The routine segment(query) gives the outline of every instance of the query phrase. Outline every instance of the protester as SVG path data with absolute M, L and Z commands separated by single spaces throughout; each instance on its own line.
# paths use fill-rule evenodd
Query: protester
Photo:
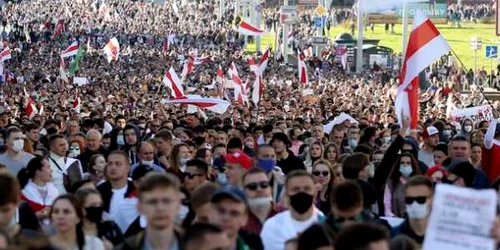
M 7 130 L 5 134 L 6 144 L 7 149 L 5 153 L 0 156 L 0 163 L 8 167 L 10 173 L 16 176 L 21 169 L 26 167 L 28 163 L 34 156 L 28 153 L 24 152 L 24 143 L 22 131 L 16 127 L 12 127 Z

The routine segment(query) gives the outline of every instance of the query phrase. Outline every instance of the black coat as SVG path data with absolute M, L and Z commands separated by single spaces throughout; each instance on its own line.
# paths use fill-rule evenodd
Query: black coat
M 107 157 L 109 153 L 105 148 L 101 146 L 97 151 L 91 151 L 87 150 L 79 155 L 77 158 L 80 162 L 82 167 L 82 171 L 85 173 L 89 172 L 88 171 L 88 165 L 91 157 L 97 154 L 102 154 L 107 160 Z

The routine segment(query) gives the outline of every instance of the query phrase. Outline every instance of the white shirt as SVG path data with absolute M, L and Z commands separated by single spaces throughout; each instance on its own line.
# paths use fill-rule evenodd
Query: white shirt
M 115 220 L 118 218 L 118 214 L 120 210 L 120 202 L 121 204 L 124 199 L 125 201 L 125 194 L 127 190 L 128 185 L 126 185 L 122 188 L 118 189 L 112 189 L 113 194 L 110 203 L 109 216 L 108 220 Z
M 66 169 L 66 163 L 64 157 L 62 157 L 51 152 L 49 156 L 50 157 L 49 161 L 52 171 L 52 181 L 55 186 L 58 190 L 60 194 L 65 194 L 66 190 L 64 186 L 64 180 L 63 173 Z M 57 167 L 58 166 L 63 169 L 62 170 L 62 171 Z M 54 159 L 55 163 L 53 161 Z
M 260 236 L 265 250 L 281 250 L 285 249 L 285 242 L 288 240 L 298 236 L 302 232 L 315 223 L 320 222 L 320 219 L 324 217 L 322 212 L 315 208 L 312 217 L 305 221 L 298 221 L 292 218 L 290 211 L 285 211 L 277 214 L 266 221 L 263 226 Z

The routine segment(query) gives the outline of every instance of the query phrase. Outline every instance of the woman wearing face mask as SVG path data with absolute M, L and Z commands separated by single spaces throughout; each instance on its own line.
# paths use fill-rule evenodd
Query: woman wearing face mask
M 78 202 L 74 195 L 66 194 L 58 197 L 54 202 L 50 213 L 50 217 L 55 228 L 55 234 L 49 239 L 52 245 L 60 249 L 71 250 L 104 250 L 104 244 L 100 239 L 94 236 L 86 235 L 83 230 L 84 217 L 82 208 L 78 203 Z
M 392 217 L 398 217 L 402 218 L 405 214 L 404 191 L 404 187 L 409 177 L 421 174 L 420 169 L 416 160 L 412 154 L 408 153 L 402 153 L 399 157 L 392 169 L 388 179 L 385 187 L 383 199 L 384 211 L 385 216 Z
M 317 141 L 309 145 L 308 153 L 306 155 L 306 159 L 304 162 L 305 167 L 308 172 L 311 172 L 312 167 L 315 162 L 322 158 L 323 154 L 323 146 L 321 142 L 317 142 Z
M 52 184 L 52 170 L 47 159 L 38 156 L 29 161 L 26 168 L 21 169 L 18 174 L 18 178 L 22 188 L 21 195 L 21 199 L 27 202 L 35 213 L 40 221 L 48 219 L 50 208 L 53 202 L 59 194 L 59 192 L 56 187 Z
M 106 166 L 106 160 L 103 154 L 96 154 L 91 157 L 89 161 L 88 169 L 94 184 L 98 185 L 105 181 L 104 172 L 104 170 Z
M 103 241 L 104 245 L 107 250 L 111 249 L 115 246 L 123 242 L 124 238 L 120 229 L 116 223 L 112 221 L 102 221 L 103 208 L 102 205 L 102 199 L 100 193 L 94 189 L 85 188 L 77 191 L 75 194 L 79 204 L 83 208 L 85 218 L 83 221 L 83 230 L 86 235 L 90 235 L 98 237 Z
M 330 192 L 334 184 L 335 176 L 331 165 L 327 160 L 321 159 L 314 163 L 312 169 L 312 173 L 318 192 L 316 197 L 315 202 L 316 207 L 320 209 L 325 214 L 330 212 L 331 208 L 330 204 L 329 199 Z
M 473 121 L 469 118 L 465 118 L 461 124 L 462 132 L 462 134 L 466 136 L 467 137 L 469 137 L 472 132 L 474 128 L 473 127 Z
M 331 164 L 334 169 L 337 164 L 338 164 L 340 155 L 338 151 L 338 148 L 336 144 L 332 142 L 333 143 L 330 143 L 326 146 L 325 151 L 323 157 L 325 159 Z
M 382 145 L 386 144 L 390 144 L 390 143 L 392 139 L 391 134 L 391 130 L 387 129 L 384 129 L 381 134 L 380 137 L 380 141 L 382 144 Z
M 81 149 L 83 148 L 80 143 L 80 141 L 76 140 L 72 140 L 69 147 L 69 152 L 68 157 L 75 158 L 79 155 L 81 154 Z
M 174 174 L 182 179 L 183 175 L 182 173 L 186 170 L 185 169 L 187 161 L 191 159 L 191 156 L 189 151 L 189 147 L 186 143 L 181 143 L 176 145 L 172 148 L 172 152 L 170 158 L 170 162 L 169 167 L 166 171 L 171 173 Z

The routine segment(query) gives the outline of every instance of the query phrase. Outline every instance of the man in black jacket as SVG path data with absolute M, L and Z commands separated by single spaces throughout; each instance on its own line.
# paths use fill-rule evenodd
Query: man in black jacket
M 96 130 L 91 130 L 87 132 L 86 139 L 86 148 L 84 152 L 80 154 L 77 158 L 80 162 L 84 173 L 88 172 L 88 164 L 90 159 L 93 155 L 100 154 L 104 155 L 105 158 L 107 158 L 108 154 L 107 150 L 101 145 L 102 136 L 100 132 Z
M 277 160 L 277 164 L 282 170 L 285 175 L 294 170 L 300 169 L 304 170 L 306 169 L 303 162 L 290 151 L 291 143 L 288 137 L 285 133 L 278 132 L 274 134 L 270 142 L 276 153 Z

